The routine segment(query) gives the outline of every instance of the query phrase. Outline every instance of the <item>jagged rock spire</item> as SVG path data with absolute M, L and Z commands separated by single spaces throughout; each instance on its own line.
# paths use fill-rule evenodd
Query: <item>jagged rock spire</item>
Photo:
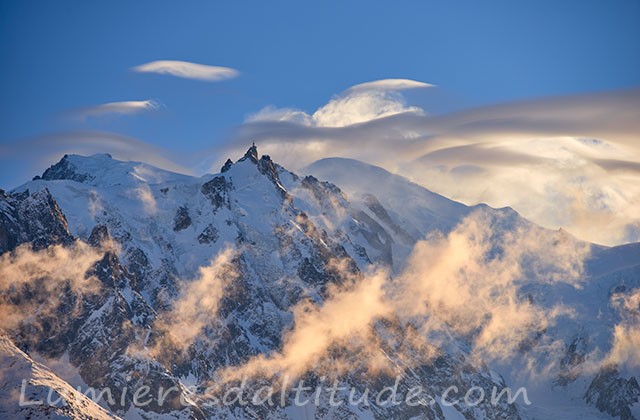
M 247 150 L 242 158 L 238 159 L 238 162 L 242 162 L 248 159 L 255 164 L 258 164 L 259 159 L 258 156 L 257 146 L 253 141 L 251 147 Z M 234 163 L 231 159 L 227 159 L 227 160 L 224 164 L 221 169 L 221 173 L 228 172 L 226 171 L 230 170 Z
M 258 153 L 257 148 L 255 144 L 255 142 L 253 142 L 251 147 L 249 148 L 245 154 L 245 157 L 251 158 L 256 164 L 258 160 Z
M 223 165 L 221 169 L 221 173 L 227 172 L 232 166 L 233 165 L 233 161 L 232 160 L 228 158 L 224 165 Z
M 243 161 L 247 159 L 249 159 L 254 163 L 258 164 L 258 154 L 257 147 L 254 142 L 253 142 L 251 147 L 249 148 L 245 154 L 239 161 Z

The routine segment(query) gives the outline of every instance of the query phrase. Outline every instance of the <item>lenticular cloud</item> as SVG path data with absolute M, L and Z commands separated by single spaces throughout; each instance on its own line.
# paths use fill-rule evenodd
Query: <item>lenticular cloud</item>
M 185 61 L 167 60 L 160 60 L 147 63 L 133 67 L 132 70 L 139 73 L 154 73 L 173 76 L 181 78 L 208 81 L 219 81 L 234 78 L 238 76 L 239 72 L 233 68 L 200 64 Z

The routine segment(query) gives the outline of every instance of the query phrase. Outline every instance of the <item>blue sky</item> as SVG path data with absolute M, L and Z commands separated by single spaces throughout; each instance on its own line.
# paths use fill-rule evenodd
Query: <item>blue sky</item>
M 337 2 L 211 2 L 139 1 L 94 2 L 76 1 L 47 2 L 4 1 L 0 7 L 0 50 L 4 60 L 0 70 L 0 140 L 4 143 L 51 132 L 76 129 L 101 129 L 130 135 L 164 147 L 197 150 L 221 140 L 231 127 L 242 122 L 245 116 L 267 105 L 315 110 L 333 95 L 357 83 L 392 77 L 412 79 L 437 84 L 440 91 L 411 93 L 409 100 L 434 112 L 480 104 L 501 102 L 522 98 L 622 88 L 640 84 L 640 2 L 634 1 L 546 1 L 524 2 L 502 1 L 473 1 Z M 232 67 L 242 74 L 236 79 L 214 83 L 132 73 L 130 67 L 161 58 Z M 102 103 L 154 98 L 165 104 L 160 113 L 79 123 L 63 118 L 66 111 Z
M 116 158 L 138 160 L 198 175 L 213 171 L 227 158 L 242 152 L 253 139 L 277 161 L 297 170 L 314 160 L 329 156 L 355 157 L 406 176 L 435 191 L 469 204 L 510 205 L 535 221 L 549 227 L 567 226 L 586 237 L 606 244 L 640 240 L 640 209 L 640 179 L 640 0 L 589 1 L 363 1 L 319 2 L 109 1 L 6 1 L 0 2 L 0 187 L 10 189 L 28 180 L 67 153 L 111 152 Z M 175 60 L 234 69 L 239 75 L 213 82 L 138 71 L 132 68 L 159 60 Z M 405 81 L 351 87 L 382 79 L 409 79 Z M 622 215 L 614 230 L 610 214 Z M 141 112 L 117 113 L 123 107 Z M 602 228 L 615 233 L 601 238 Z

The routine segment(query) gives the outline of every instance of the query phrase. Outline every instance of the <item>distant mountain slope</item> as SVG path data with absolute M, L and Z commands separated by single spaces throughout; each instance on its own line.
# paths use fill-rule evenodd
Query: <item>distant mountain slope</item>
M 450 229 L 471 211 L 469 207 L 432 192 L 412 182 L 401 176 L 393 174 L 379 167 L 373 166 L 353 159 L 339 158 L 326 158 L 315 162 L 303 170 L 319 178 L 333 183 L 337 185 L 354 200 L 367 204 L 367 194 L 373 194 L 384 208 L 392 214 L 406 218 L 402 222 L 413 236 L 421 236 L 425 233 L 435 228 L 445 228 Z

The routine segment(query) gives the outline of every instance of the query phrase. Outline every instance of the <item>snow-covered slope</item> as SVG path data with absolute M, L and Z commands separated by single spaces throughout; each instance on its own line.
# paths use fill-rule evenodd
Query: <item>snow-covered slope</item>
M 52 372 L 45 366 L 36 362 L 12 343 L 4 334 L 0 334 L 0 417 L 7 419 L 84 419 L 89 420 L 120 419 L 98 405 L 88 397 L 79 392 Z
M 417 240 L 422 239 L 430 232 L 435 230 L 446 233 L 459 224 L 462 219 L 478 209 L 486 209 L 486 205 L 469 207 L 428 190 L 398 175 L 393 174 L 381 168 L 352 159 L 342 158 L 326 158 L 315 162 L 302 171 L 339 186 L 348 195 L 353 207 L 367 214 L 382 225 L 392 237 L 395 259 L 394 268 L 398 268 L 410 252 Z M 491 210 L 512 218 L 518 219 L 514 210 L 507 208 Z
M 400 219 L 401 227 L 405 228 L 412 236 L 422 237 L 427 232 L 435 228 L 440 229 L 449 229 L 458 224 L 461 218 L 468 214 L 470 210 L 467 206 L 430 191 L 412 182 L 401 176 L 393 174 L 379 167 L 373 166 L 353 159 L 341 158 L 326 158 L 315 162 L 303 170 L 323 180 L 331 182 L 337 185 L 354 200 L 367 204 L 367 195 L 374 195 L 379 203 L 393 216 Z

